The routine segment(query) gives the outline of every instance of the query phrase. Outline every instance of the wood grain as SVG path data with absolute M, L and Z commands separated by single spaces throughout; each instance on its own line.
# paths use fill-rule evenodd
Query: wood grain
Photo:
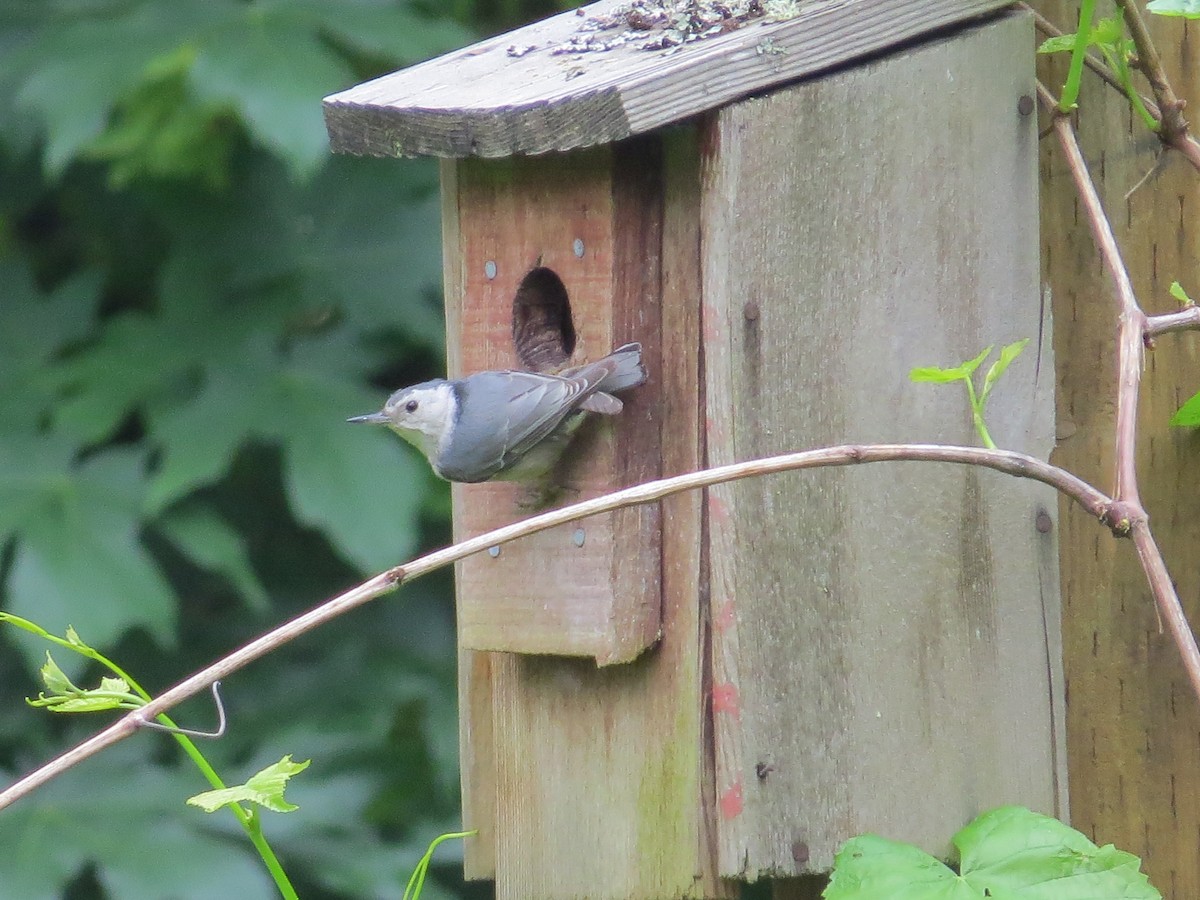
M 1168 900 L 1200 898 L 1200 712 L 1169 638 L 1160 630 L 1145 579 L 1131 547 L 1098 531 L 1091 522 L 1063 504 L 1061 548 L 1065 664 L 1070 696 L 1067 726 L 1073 825 L 1103 844 L 1111 842 L 1142 857 L 1150 879 Z M 1117 305 L 1076 202 L 1075 190 L 1056 141 L 1046 140 L 1041 155 L 1043 273 L 1052 291 L 1059 376 L 1059 441 L 1053 460 L 1105 488 L 1111 488 L 1116 364 Z M 1160 169 L 1129 197 L 1124 196 L 1156 166 L 1159 142 L 1139 124 L 1123 98 L 1085 70 L 1077 122 L 1082 146 L 1143 307 L 1150 313 L 1170 312 L 1177 306 L 1166 289 L 1176 279 L 1195 297 L 1200 290 L 1197 219 L 1200 208 L 1200 179 L 1181 157 L 1169 154 Z M 1196 376 L 1200 347 L 1194 334 L 1160 336 L 1143 373 L 1137 461 L 1142 500 L 1193 627 L 1200 619 L 1200 571 L 1194 563 L 1200 536 L 1199 444 L 1193 432 L 1169 427 L 1169 417 L 1200 385 Z M 1183 20 L 1146 17 L 1177 94 L 1200 97 L 1200 54 Z M 1074 3 L 1038 2 L 1038 10 L 1071 32 L 1078 13 Z M 1061 59 L 1042 57 L 1040 76 L 1057 93 L 1066 74 Z
M 453 205 L 457 231 L 451 240 L 459 259 L 448 336 L 454 373 L 519 367 L 512 339 L 512 300 L 521 281 L 538 262 L 557 273 L 569 291 L 577 340 L 572 363 L 601 358 L 622 342 L 641 340 L 648 370 L 658 372 L 657 260 L 634 242 L 657 247 L 662 193 L 646 182 L 660 171 L 656 158 L 625 162 L 636 149 L 605 148 L 546 161 L 515 160 L 462 163 L 454 174 L 455 196 L 445 201 Z M 504 547 L 497 556 L 481 555 L 462 562 L 457 569 L 460 644 L 467 649 L 590 656 L 602 664 L 629 661 L 657 640 L 660 625 L 659 512 L 649 504 L 558 528 Z M 570 448 L 573 464 L 563 472 L 570 499 L 584 499 L 657 476 L 660 457 L 658 421 L 652 418 L 661 381 L 655 380 L 625 395 L 625 409 L 618 417 L 592 417 Z M 461 536 L 472 536 L 523 517 L 524 488 L 509 482 L 454 486 L 455 522 Z M 654 282 L 648 303 L 647 280 Z
M 656 900 L 667 897 L 719 900 L 736 896 L 736 887 L 717 879 L 712 825 L 705 818 L 713 768 L 705 756 L 702 679 L 704 666 L 700 552 L 701 506 L 693 494 L 665 500 L 662 553 L 663 639 L 653 650 L 627 665 L 598 668 L 590 661 L 508 654 L 490 654 L 495 790 L 496 895 L 499 900 Z M 625 235 L 648 272 L 655 273 L 655 285 L 629 275 L 647 291 L 643 310 L 628 309 L 629 317 L 649 316 L 647 328 L 661 309 L 662 359 L 658 415 L 664 436 L 661 463 L 667 474 L 694 469 L 700 459 L 699 396 L 699 192 L 695 148 L 686 134 L 673 135 L 662 163 L 643 150 L 617 150 L 618 169 L 641 166 L 656 169 L 628 182 L 649 189 L 639 200 L 618 195 L 616 203 L 659 204 L 661 229 L 643 229 L 641 238 Z
M 863 831 L 879 832 L 948 856 L 950 837 L 978 812 L 1001 803 L 1021 803 L 1053 815 L 1064 809 L 1053 664 L 1059 653 L 1057 580 L 1036 520 L 1054 522 L 1056 500 L 1043 486 L 1008 483 L 980 470 L 902 464 L 866 472 L 837 470 L 726 485 L 710 490 L 712 653 L 721 875 L 755 878 L 827 870 L 841 841 Z M 703 202 L 704 332 L 709 464 L 846 441 L 973 441 L 962 390 L 908 383 L 914 365 L 955 365 L 987 346 L 1042 334 L 1036 237 L 1036 120 L 1018 113 L 1018 100 L 1032 93 L 1032 27 L 1029 18 L 1014 16 L 720 111 L 708 138 Z M 1003 446 L 1045 457 L 1053 437 L 1053 362 L 1048 347 L 1032 347 L 1010 370 L 988 409 L 992 432 Z
M 718 107 L 739 98 L 868 56 L 1006 6 L 1005 0 L 815 0 L 801 4 L 796 17 L 784 21 L 756 20 L 734 31 L 689 43 L 671 52 L 652 52 L 625 47 L 576 55 L 555 55 L 552 51 L 577 34 L 586 17 L 614 11 L 619 0 L 606 0 L 584 7 L 578 16 L 574 10 L 335 94 L 323 101 L 333 151 L 382 156 L 496 157 L 589 147 L 644 133 Z M 508 55 L 509 47 L 535 48 L 519 56 Z

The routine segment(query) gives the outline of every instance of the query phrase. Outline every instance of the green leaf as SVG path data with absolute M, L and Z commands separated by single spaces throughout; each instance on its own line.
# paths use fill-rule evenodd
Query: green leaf
M 228 121 L 232 113 L 225 104 L 198 102 L 187 85 L 186 72 L 194 55 L 191 48 L 183 48 L 176 54 L 180 62 L 162 77 L 144 82 L 119 102 L 106 130 L 82 149 L 82 156 L 109 162 L 109 183 L 118 190 L 142 179 L 196 179 L 211 188 L 223 188 L 229 180 L 230 160 L 239 130 Z
M 288 780 L 309 766 L 311 759 L 300 763 L 293 763 L 289 753 L 276 763 L 261 770 L 249 778 L 245 784 L 201 793 L 188 798 L 187 803 L 211 813 L 224 806 L 246 802 L 254 803 L 276 812 L 291 812 L 300 807 L 286 801 L 283 796 Z
M 1165 16 L 1181 16 L 1189 18 L 1200 18 L 1200 0 L 1151 0 L 1146 7 L 1149 12 Z
M 919 382 L 946 383 L 963 380 L 969 380 L 973 373 L 992 351 L 994 345 L 989 345 L 975 358 L 952 368 L 922 367 L 915 368 L 910 371 L 910 381 Z
M 175 900 L 211 900 L 215 897 L 235 897 L 239 900 L 278 900 L 279 894 L 246 841 L 233 841 L 208 820 L 181 815 L 180 801 L 195 789 L 200 778 L 186 767 L 161 765 L 161 745 L 156 741 L 127 741 L 67 772 L 41 788 L 31 802 L 15 804 L 0 817 L 0 845 L 5 848 L 2 867 L 5 898 L 47 898 L 67 895 L 69 885 L 85 867 L 92 867 L 107 896 L 118 898 L 171 898 Z M 7 784 L 16 774 L 5 771 L 1 775 Z
M 961 366 L 952 368 L 920 367 L 911 369 L 909 375 L 911 381 L 919 383 L 949 383 L 969 379 L 968 375 Z
M 835 867 L 829 885 L 823 894 L 824 900 L 969 900 L 979 900 L 983 895 L 969 885 L 940 861 L 912 845 L 869 834 L 848 840 L 835 856 Z
M 212 484 L 224 475 L 240 445 L 260 431 L 266 400 L 260 396 L 254 367 L 228 367 L 209 371 L 204 388 L 191 402 L 179 403 L 153 415 L 151 419 L 151 437 L 163 450 L 162 461 L 150 484 L 146 500 L 148 508 L 157 511 L 197 489 Z
M 49 14 L 35 35 L 9 63 L 17 75 L 17 104 L 36 113 L 45 124 L 48 140 L 44 163 L 50 172 L 61 172 L 72 157 L 104 131 L 112 107 L 139 84 L 158 59 L 172 54 L 198 32 L 227 15 L 230 2 L 174 3 L 133 2 L 116 11 L 100 5 L 93 14 Z
M 1106 47 L 1112 52 L 1122 52 L 1125 42 L 1124 38 L 1125 34 L 1123 19 L 1118 14 L 1098 20 L 1092 30 L 1089 43 L 1095 45 Z
M 1169 289 L 1169 293 L 1183 305 L 1193 305 L 1193 301 L 1184 290 L 1178 281 L 1173 281 Z
M 297 370 L 283 375 L 276 386 L 277 432 L 285 448 L 284 469 L 289 499 L 298 519 L 322 530 L 344 556 L 365 571 L 378 571 L 407 559 L 416 547 L 416 526 L 422 498 L 431 479 L 427 463 L 394 435 L 385 430 L 347 424 L 344 419 L 379 402 L 357 386 L 328 379 L 314 380 L 307 371 Z
M 326 0 L 265 0 L 260 6 L 306 17 L 316 29 L 340 43 L 388 61 L 392 67 L 413 63 L 470 43 L 474 36 L 467 29 L 447 18 L 432 19 L 413 8 L 383 0 L 351 0 L 347 2 L 330 2 Z
M 46 650 L 46 661 L 40 669 L 40 676 L 47 690 L 54 694 L 61 694 L 78 693 L 79 689 L 74 685 L 53 659 L 50 652 Z
M 960 854 L 962 877 L 985 896 L 1020 898 L 1024 900 L 1092 900 L 1109 897 L 1124 900 L 1161 900 L 1161 896 L 1140 871 L 1140 861 L 1136 856 L 1107 845 L 1101 849 L 1079 832 L 1056 820 L 1021 807 L 1009 806 L 984 813 L 955 836 L 954 843 Z
M 1076 33 L 1070 33 L 1051 37 L 1045 40 L 1039 47 L 1037 51 L 1040 54 L 1048 54 L 1073 50 L 1076 38 Z
M 53 633 L 62 633 L 72 623 L 98 645 L 108 644 L 129 628 L 141 625 L 165 645 L 170 644 L 174 610 L 173 594 L 140 540 L 139 502 L 142 466 L 138 454 L 118 449 L 96 454 L 84 466 L 70 467 L 67 448 L 53 438 L 18 440 L 0 435 L 0 533 L 12 529 L 18 534 L 8 587 L 9 611 L 39 623 Z
M 1200 392 L 1187 400 L 1179 409 L 1170 420 L 1170 426 L 1195 427 L 1200 426 Z
M 222 575 L 232 583 L 254 611 L 264 613 L 269 607 L 269 598 L 251 565 L 242 536 L 227 523 L 210 507 L 197 503 L 172 509 L 155 522 L 155 526 L 182 553 L 198 566 Z
M 54 360 L 64 347 L 79 340 L 91 330 L 94 309 L 99 292 L 99 276 L 93 272 L 84 272 L 65 281 L 48 295 L 38 290 L 27 265 L 13 260 L 0 260 L 0 282 L 4 291 L 0 304 L 0 414 L 0 430 L 34 432 L 54 401 L 55 385 L 49 374 Z
M 1026 338 L 1008 345 L 1001 349 L 999 358 L 989 369 L 986 375 L 983 389 L 980 396 L 980 406 L 985 402 L 992 389 L 1009 366 L 1020 354 L 1028 343 L 1030 339 Z
M 212 34 L 199 46 L 191 73 L 191 86 L 202 102 L 235 108 L 254 136 L 302 175 L 314 173 L 328 153 L 328 141 L 322 117 L 320 98 L 355 82 L 354 72 L 320 38 L 310 24 L 281 15 L 259 5 L 242 5 L 243 14 Z

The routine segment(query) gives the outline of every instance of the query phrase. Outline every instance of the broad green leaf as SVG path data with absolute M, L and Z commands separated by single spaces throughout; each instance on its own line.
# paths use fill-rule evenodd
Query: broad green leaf
M 1174 426 L 1193 427 L 1200 426 L 1200 392 L 1187 400 L 1179 409 L 1170 420 L 1170 424 Z
M 8 588 L 8 610 L 60 634 L 72 624 L 98 645 L 108 644 L 129 628 L 141 626 L 169 646 L 174 615 L 173 594 L 140 540 L 139 501 L 142 463 L 136 454 L 112 449 L 96 455 L 82 466 L 71 467 L 48 438 L 26 445 L 0 439 L 0 529 L 15 528 L 17 538 Z
M 118 8 L 100 6 L 94 15 L 84 13 L 48 15 L 41 28 L 8 63 L 16 74 L 18 104 L 36 113 L 45 124 L 48 141 L 44 163 L 50 172 L 61 172 L 73 156 L 103 132 L 113 105 L 137 86 L 157 59 L 171 55 L 183 44 L 240 5 L 225 0 L 204 3 L 188 2 L 177 3 L 133 2 Z
M 444 345 L 441 296 L 441 253 L 436 168 L 427 160 L 376 160 L 331 157 L 313 179 L 298 190 L 280 164 L 262 160 L 246 173 L 235 194 L 207 206 L 184 205 L 173 211 L 170 225 L 179 252 L 163 285 L 165 302 L 196 309 L 197 299 L 187 294 L 199 285 L 243 302 L 248 295 L 259 299 L 258 326 L 301 331 L 309 324 L 340 322 L 364 332 L 394 330 L 439 356 Z M 232 304 L 220 311 L 227 317 L 250 315 Z M 347 365 L 361 358 L 361 349 L 346 352 Z M 276 292 L 274 305 L 262 296 L 265 290 Z M 218 327 L 209 331 L 222 335 L 229 331 Z
M 151 437 L 163 450 L 159 469 L 152 478 L 146 500 L 149 510 L 157 511 L 200 488 L 210 485 L 221 478 L 231 463 L 238 448 L 254 435 L 260 433 L 268 399 L 262 396 L 256 366 L 210 369 L 204 386 L 194 399 L 176 404 L 151 416 Z
M 167 537 L 176 548 L 198 566 L 219 573 L 229 580 L 255 611 L 262 613 L 269 609 L 269 598 L 252 567 L 246 551 L 243 538 L 210 507 L 199 503 L 194 503 L 173 508 L 154 522 L 155 527 Z
M 83 443 L 98 442 L 109 436 L 125 418 L 145 402 L 170 390 L 174 380 L 182 377 L 193 364 L 191 349 L 172 341 L 155 318 L 139 313 L 132 313 L 111 319 L 105 323 L 101 338 L 96 344 L 56 367 L 54 377 L 66 395 L 56 406 L 53 422 Z
M 329 151 L 319 98 L 355 83 L 354 72 L 320 37 L 309 23 L 299 22 L 254 5 L 242 5 L 243 14 L 212 34 L 199 46 L 191 74 L 191 86 L 202 102 L 232 106 L 246 123 L 253 136 L 304 176 L 315 172 Z
M 1190 18 L 1200 18 L 1200 0 L 1151 0 L 1146 7 L 1149 12 L 1165 16 L 1180 16 Z
M 848 840 L 835 856 L 835 868 L 828 887 L 823 894 L 824 900 L 969 900 L 981 900 L 982 895 L 940 861 L 912 845 L 869 834 Z
M 1030 339 L 1026 338 L 1003 347 L 997 360 L 989 369 L 986 375 L 983 389 L 980 398 L 981 405 L 985 402 L 992 389 L 1009 366 L 1020 354 L 1028 343 Z
M 1182 304 L 1189 305 L 1193 303 L 1191 299 L 1178 281 L 1173 281 L 1169 289 L 1170 294 Z
M 1121 900 L 1161 900 L 1161 896 L 1140 871 L 1140 860 L 1132 854 L 1115 849 L 1111 844 L 1100 848 L 1079 832 L 1056 820 L 1021 807 L 1009 806 L 984 813 L 955 836 L 954 842 L 959 851 L 961 875 L 984 896 L 1011 897 L 1015 900 L 1092 900 L 1112 897 Z
M 128 899 L 170 897 L 174 900 L 211 900 L 215 897 L 235 897 L 241 900 L 278 900 L 279 895 L 250 846 L 213 827 L 212 822 L 185 815 L 182 800 L 204 782 L 196 772 L 184 766 L 165 767 L 155 759 L 162 751 L 158 741 L 126 741 L 66 772 L 42 788 L 29 802 L 15 804 L 0 817 L 0 844 L 5 850 L 1 867 L 5 898 L 48 898 L 68 895 L 68 886 L 86 866 L 93 866 L 107 897 Z M 4 783 L 12 781 L 18 773 L 0 771 Z
M 224 104 L 198 102 L 187 86 L 186 69 L 192 64 L 192 48 L 183 48 L 178 66 L 163 77 L 146 81 L 120 102 L 106 130 L 82 149 L 83 156 L 109 162 L 109 183 L 118 189 L 134 184 L 140 179 L 180 179 L 195 178 L 211 188 L 221 188 L 228 184 L 230 160 L 238 133 L 230 121 L 232 111 Z
M 245 784 L 201 793 L 188 798 L 187 803 L 212 813 L 224 806 L 246 802 L 256 804 L 276 812 L 290 812 L 300 808 L 284 799 L 284 791 L 290 778 L 307 768 L 311 762 L 294 763 L 289 753 L 276 763 L 269 766 L 250 777 Z
M 48 295 L 38 290 L 26 264 L 12 260 L 0 260 L 0 362 L 0 430 L 34 432 L 54 401 L 55 385 L 49 374 L 52 361 L 64 347 L 83 338 L 91 330 L 93 313 L 99 291 L 99 276 L 93 272 L 85 272 L 64 282 Z
M 328 380 L 312 380 L 300 371 L 283 375 L 277 386 L 278 435 L 283 439 L 285 476 L 289 499 L 298 519 L 322 530 L 344 556 L 365 571 L 377 571 L 405 560 L 415 550 L 417 516 L 430 480 L 428 465 L 397 437 L 383 429 L 349 424 L 344 419 L 379 402 L 360 387 Z
M 386 0 L 354 0 L 332 3 L 327 0 L 263 0 L 261 7 L 308 19 L 314 28 L 338 42 L 379 58 L 392 61 L 394 67 L 419 61 L 470 43 L 475 37 L 460 25 L 446 18 L 433 19 L 414 8 Z

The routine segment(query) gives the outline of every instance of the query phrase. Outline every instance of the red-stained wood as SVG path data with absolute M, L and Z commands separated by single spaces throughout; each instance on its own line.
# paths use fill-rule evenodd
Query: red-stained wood
M 467 844 L 467 874 L 473 878 L 494 877 L 499 900 L 561 900 L 576 897 L 647 900 L 669 897 L 721 900 L 737 896 L 737 886 L 716 876 L 711 747 L 706 727 L 705 695 L 707 624 L 703 616 L 702 503 L 693 493 L 664 501 L 661 550 L 654 560 L 617 559 L 618 568 L 661 584 L 663 636 L 659 644 L 627 665 L 597 667 L 591 659 L 463 650 L 460 673 L 465 824 L 482 832 Z M 674 135 L 663 154 L 657 142 L 613 148 L 611 156 L 591 154 L 591 161 L 612 171 L 614 220 L 625 222 L 608 248 L 592 237 L 597 254 L 617 253 L 637 264 L 615 279 L 614 327 L 640 330 L 655 386 L 654 405 L 641 408 L 632 393 L 626 411 L 643 431 L 664 434 L 661 450 L 635 464 L 671 475 L 696 469 L 701 461 L 698 158 L 691 132 Z M 568 279 L 570 259 L 560 266 L 547 254 L 543 261 Z M 451 194 L 461 197 L 457 171 L 447 178 Z M 458 310 L 452 310 L 451 333 L 462 333 Z M 446 239 L 450 247 L 466 229 L 459 224 Z M 590 175 L 580 167 L 570 179 L 582 184 Z M 459 275 L 447 267 L 447 290 Z
M 454 175 L 454 195 L 457 259 L 454 295 L 447 291 L 454 376 L 479 370 L 519 368 L 512 338 L 512 299 L 523 276 L 538 263 L 556 272 L 568 290 L 577 338 L 572 364 L 600 358 L 627 341 L 640 339 L 651 381 L 623 395 L 625 409 L 618 417 L 592 417 L 569 451 L 574 461 L 565 471 L 566 499 L 586 499 L 657 476 L 660 457 L 658 422 L 652 415 L 661 392 L 657 287 L 658 210 L 646 207 L 657 195 L 645 181 L 659 171 L 654 165 L 621 165 L 623 156 L 637 151 L 617 147 L 552 158 L 461 163 Z M 555 529 L 466 560 L 457 569 L 460 642 L 467 649 L 593 657 L 600 664 L 628 662 L 658 638 L 661 600 L 658 567 L 660 544 L 657 506 L 646 505 Z M 456 534 L 465 538 L 524 517 L 524 488 L 509 482 L 454 487 Z

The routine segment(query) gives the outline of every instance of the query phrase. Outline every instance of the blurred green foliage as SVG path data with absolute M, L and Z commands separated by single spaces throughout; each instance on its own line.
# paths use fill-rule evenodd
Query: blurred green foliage
M 385 431 L 348 426 L 345 417 L 377 409 L 387 390 L 440 372 L 442 340 L 436 169 L 431 161 L 330 158 L 320 111 L 321 96 L 472 40 L 474 27 L 500 28 L 545 9 L 512 0 L 444 4 L 406 0 L 0 0 L 0 461 L 0 603 L 59 634 L 70 624 L 153 689 L 161 689 L 270 626 L 449 536 L 447 492 L 408 448 Z M 288 789 L 300 811 L 267 819 L 265 831 L 306 898 L 397 896 L 433 834 L 458 827 L 453 625 L 448 576 L 424 581 L 300 641 L 225 682 L 231 734 L 205 750 L 232 784 L 286 753 L 314 762 Z M 230 816 L 206 816 L 183 801 L 206 786 L 162 737 L 146 734 L 102 755 L 0 814 L 0 895 L 25 898 L 271 897 L 274 890 Z M 8 782 L 101 726 L 100 718 L 54 718 L 25 706 L 45 649 L 24 635 L 0 633 L 0 778 Z M 424 897 L 457 896 L 452 843 Z M 196 700 L 176 712 L 185 725 L 208 727 L 212 704 Z

